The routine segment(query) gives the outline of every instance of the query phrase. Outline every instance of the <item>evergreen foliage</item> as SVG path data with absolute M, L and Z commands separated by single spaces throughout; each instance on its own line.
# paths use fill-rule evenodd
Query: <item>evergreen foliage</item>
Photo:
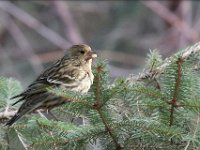
M 98 146 L 102 149 L 113 150 L 128 150 L 132 149 L 139 150 L 143 149 L 154 150 L 160 149 L 164 150 L 175 149 L 179 149 L 190 150 L 199 149 L 200 145 L 200 94 L 198 68 L 199 53 L 192 53 L 188 58 L 182 57 L 188 48 L 163 61 L 160 56 L 156 51 L 152 51 L 148 57 L 148 71 L 155 75 L 146 77 L 146 79 L 136 80 L 132 77 L 127 79 L 119 78 L 112 82 L 110 78 L 106 62 L 102 61 L 98 61 L 93 69 L 95 77 L 94 82 L 90 90 L 87 94 L 80 95 L 79 93 L 67 92 L 62 89 L 49 89 L 50 92 L 71 100 L 71 101 L 55 109 L 51 112 L 55 118 L 49 119 L 34 114 L 28 115 L 19 121 L 13 126 L 8 128 L 1 125 L 0 134 L 1 139 L 0 142 L 1 149 L 10 149 L 16 144 L 15 140 L 25 149 L 33 149 L 42 150 L 47 149 L 51 150 L 58 149 L 80 150 L 93 149 Z M 11 100 L 8 100 L 14 95 L 19 93 L 22 89 L 19 82 L 12 79 L 0 78 L 0 106 L 1 112 L 12 110 L 17 109 L 10 106 Z M 81 119 L 83 123 L 73 121 L 69 119 L 69 116 Z M 167 64 L 163 72 L 159 72 L 157 68 L 166 63 Z

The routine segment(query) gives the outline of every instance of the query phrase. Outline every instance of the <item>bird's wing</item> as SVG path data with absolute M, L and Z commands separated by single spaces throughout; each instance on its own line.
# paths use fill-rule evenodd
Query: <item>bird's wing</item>
M 36 82 L 46 82 L 46 84 L 52 84 L 60 86 L 58 85 L 64 85 L 69 86 L 75 82 L 76 82 L 79 76 L 79 70 L 80 70 L 78 66 L 76 66 L 73 64 L 73 60 L 69 59 L 65 59 L 64 61 L 61 60 L 59 61 L 49 68 L 42 74 L 37 78 Z
M 63 59 L 59 60 L 50 67 L 45 70 L 33 83 L 28 86 L 27 90 L 26 90 L 20 94 L 13 97 L 12 99 L 17 98 L 19 98 L 20 99 L 13 104 L 14 105 L 21 101 L 28 99 L 28 97 L 36 94 L 45 93 L 49 87 L 58 87 L 63 86 L 66 88 L 70 89 L 70 88 L 78 86 L 78 84 L 77 80 L 80 75 L 79 67 L 73 64 L 73 60 L 69 59 L 61 60 Z
M 28 89 L 18 95 L 15 96 L 10 99 L 20 98 L 18 100 L 12 104 L 12 106 L 20 102 L 21 101 L 23 101 L 29 99 L 29 97 L 33 95 L 37 95 L 43 93 L 45 93 L 47 88 L 49 87 L 49 85 L 41 83 L 36 83 L 32 84 L 27 88 Z

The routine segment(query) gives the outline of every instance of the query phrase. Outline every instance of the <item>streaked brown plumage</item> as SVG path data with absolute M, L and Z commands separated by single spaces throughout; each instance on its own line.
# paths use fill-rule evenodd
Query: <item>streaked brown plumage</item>
M 70 91 L 75 91 L 83 93 L 87 92 L 93 82 L 93 76 L 91 68 L 92 63 L 92 59 L 96 57 L 96 54 L 92 52 L 90 46 L 83 44 L 82 44 L 72 46 L 68 51 L 68 54 L 48 68 L 30 85 L 28 87 L 24 92 L 12 98 L 18 98 L 20 99 L 13 104 L 14 105 L 19 102 L 23 101 L 23 102 L 18 111 L 6 124 L 6 125 L 10 126 L 14 123 L 25 114 L 32 112 L 38 109 L 50 109 L 65 103 L 62 97 L 60 97 L 48 92 L 47 89 L 48 88 L 62 87 Z

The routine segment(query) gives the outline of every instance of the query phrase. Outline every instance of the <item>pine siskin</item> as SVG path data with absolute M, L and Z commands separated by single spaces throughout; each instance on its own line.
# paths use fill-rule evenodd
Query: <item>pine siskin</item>
M 67 55 L 66 55 L 44 71 L 32 84 L 28 86 L 27 90 L 18 95 L 12 98 L 21 98 L 12 105 L 14 105 L 19 102 L 24 101 L 20 107 L 18 111 L 6 124 L 6 125 L 10 126 L 14 123 L 25 114 L 32 112 L 38 109 L 46 109 L 48 110 L 60 105 L 66 103 L 66 100 L 63 100 L 63 98 L 55 95 L 49 92 L 48 92 L 47 88 L 51 88 L 60 87 L 67 89 L 65 90 L 75 91 L 83 93 L 86 93 L 89 89 L 93 81 L 94 76 L 93 76 L 91 67 L 93 58 L 98 56 L 93 52 L 89 46 L 84 44 L 75 45 L 70 48 Z

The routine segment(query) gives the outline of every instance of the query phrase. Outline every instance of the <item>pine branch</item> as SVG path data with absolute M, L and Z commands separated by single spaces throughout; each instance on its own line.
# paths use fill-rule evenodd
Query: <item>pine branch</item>
M 146 87 L 136 87 L 138 88 L 131 89 L 130 92 L 133 91 L 139 93 L 141 93 L 147 96 L 157 98 L 164 98 L 163 95 L 159 92 L 154 91 L 156 90 L 151 90 L 150 88 Z
M 97 69 L 97 73 L 95 77 L 96 87 L 96 91 L 95 95 L 96 103 L 94 104 L 94 108 L 95 107 L 99 109 L 101 107 L 100 92 L 100 74 L 102 70 L 101 66 L 97 66 L 96 71 Z
M 102 121 L 106 129 L 106 130 L 109 134 L 113 141 L 116 147 L 116 150 L 121 150 L 122 148 L 120 144 L 118 144 L 118 143 L 115 136 L 114 135 L 112 131 L 113 131 L 111 127 L 110 128 L 105 117 L 100 109 L 97 109 L 98 113 L 99 114 Z
M 12 117 L 18 112 L 13 110 L 12 111 L 8 111 L 0 112 L 0 120 L 7 119 Z M 47 119 L 45 115 L 43 114 L 41 110 L 37 110 L 37 113 L 42 117 Z
M 94 125 L 79 126 L 72 124 L 64 122 L 58 121 L 48 120 L 40 118 L 36 119 L 37 118 L 32 118 L 32 123 L 28 125 L 26 128 L 27 131 L 30 132 L 30 125 L 34 124 L 35 129 L 41 129 L 42 133 L 41 132 L 42 137 L 36 135 L 36 138 L 31 138 L 32 144 L 29 145 L 33 148 L 47 146 L 51 147 L 51 146 L 60 148 L 64 146 L 66 148 L 67 145 L 67 149 L 74 149 L 69 146 L 74 144 L 76 145 L 82 143 L 80 142 L 87 144 L 89 140 L 93 138 L 98 137 L 105 134 L 105 131 L 102 125 L 103 124 L 92 126 Z
M 78 103 L 83 104 L 83 105 L 88 107 L 91 108 L 94 106 L 90 105 L 91 104 L 86 101 L 88 100 L 84 100 L 82 99 L 76 98 L 76 92 L 64 91 L 60 88 L 56 89 L 48 89 L 48 91 L 62 98 L 62 100 L 66 102 L 67 103 Z
M 91 108 L 93 107 L 88 103 L 88 102 L 83 100 L 79 100 L 75 98 L 70 97 L 66 98 L 68 97 L 63 97 L 63 100 L 68 103 L 68 102 L 75 103 L 79 103 Z M 9 118 L 13 116 L 14 116 L 17 111 L 8 111 L 4 112 L 0 112 L 0 120 L 3 119 Z M 43 110 L 39 110 L 36 112 L 38 112 L 40 116 L 46 118 L 42 113 Z
M 194 105 L 188 104 L 177 104 L 174 106 L 179 107 L 187 107 L 196 108 L 200 108 L 200 105 L 192 104 Z
M 22 137 L 18 131 L 16 131 L 17 133 L 17 135 L 25 150 L 28 150 L 28 146 L 29 147 L 24 141 L 22 138 Z
M 175 87 L 173 97 L 170 103 L 171 104 L 170 115 L 170 119 L 169 126 L 172 126 L 174 117 L 173 114 L 174 116 L 174 108 L 176 107 L 177 99 L 179 92 L 180 88 L 181 78 L 182 74 L 181 67 L 184 61 L 183 60 L 179 58 L 176 62 L 177 64 L 177 78 L 175 83 Z
M 101 119 L 103 124 L 104 124 L 106 130 L 109 134 L 112 139 L 114 144 L 115 144 L 116 148 L 116 150 L 121 150 L 122 148 L 120 144 L 118 142 L 116 138 L 113 133 L 113 130 L 109 125 L 107 121 L 105 116 L 103 114 L 102 109 L 101 111 L 102 105 L 100 97 L 100 75 L 102 71 L 102 67 L 101 66 L 97 66 L 96 70 L 97 72 L 97 73 L 94 80 L 95 80 L 96 84 L 96 91 L 95 95 L 96 101 L 94 105 L 94 108 L 98 113 Z
M 171 60 L 171 59 L 175 57 L 174 56 L 170 56 L 172 57 L 167 58 L 164 63 L 160 66 L 156 68 L 152 71 L 153 70 L 149 70 L 138 75 L 132 76 L 128 78 L 128 81 L 134 82 L 135 81 L 140 81 L 145 79 L 149 79 L 157 77 L 162 74 L 163 74 L 164 70 L 172 63 Z M 180 53 L 180 59 L 184 59 L 183 60 L 188 58 L 195 54 L 200 53 L 200 42 L 199 42 L 195 44 L 189 47 L 188 47 L 182 51 L 177 53 Z
M 192 138 L 193 139 L 195 139 L 198 135 L 197 134 L 200 122 L 200 117 L 198 114 L 196 122 L 196 127 L 193 133 Z M 186 150 L 188 149 L 190 144 L 192 141 L 193 140 L 189 140 L 187 143 L 186 147 L 183 149 Z
M 39 117 L 39 119 L 34 118 L 27 123 L 25 127 L 14 125 L 14 129 L 19 129 L 19 135 L 25 139 L 27 143 L 33 142 L 32 147 L 40 147 L 67 148 L 85 148 L 89 142 L 100 141 L 102 148 L 107 148 L 112 147 L 112 149 L 121 150 L 130 147 L 134 149 L 165 147 L 169 149 L 175 149 L 192 146 L 199 146 L 200 144 L 193 144 L 193 140 L 199 140 L 195 137 L 199 135 L 199 128 L 195 127 L 193 132 L 192 124 L 196 118 L 197 112 L 199 116 L 199 78 L 198 74 L 190 69 L 196 64 L 190 60 L 194 57 L 197 58 L 195 53 L 200 53 L 200 43 L 197 44 L 183 51 L 179 52 L 165 61 L 160 67 L 150 68 L 149 73 L 155 77 L 153 73 L 159 75 L 164 72 L 164 78 L 158 78 L 160 82 L 160 89 L 156 89 L 154 85 L 145 84 L 149 81 L 130 83 L 123 79 L 119 79 L 115 82 L 111 84 L 103 62 L 99 63 L 94 71 L 95 76 L 93 85 L 87 95 L 80 95 L 79 93 L 66 91 L 60 88 L 52 89 L 46 89 L 60 97 L 65 101 L 71 104 L 65 106 L 66 110 L 77 113 L 85 117 L 89 118 L 86 125 L 79 125 L 62 122 L 49 120 Z M 141 114 L 137 114 L 135 106 L 145 106 L 139 110 Z M 11 94 L 4 92 L 6 99 L 9 100 L 11 96 L 15 94 Z M 126 112 L 130 107 L 130 113 Z M 176 109 L 177 107 L 183 107 L 185 108 Z M 6 82 L 1 85 L 7 85 Z M 174 114 L 176 110 L 177 117 Z M 195 123 L 199 125 L 199 121 Z M 171 144 L 167 143 L 171 140 Z M 191 59 L 187 60 L 188 56 Z M 2 105 L 3 108 L 7 105 Z
M 7 144 L 7 150 L 10 150 L 10 141 L 8 131 L 5 132 L 5 137 Z
M 59 138 L 57 139 L 50 137 L 50 139 L 48 139 L 48 140 L 44 138 L 45 139 L 41 139 L 37 141 L 35 141 L 31 144 L 28 146 L 31 148 L 35 147 L 33 146 L 42 145 L 63 145 L 68 143 L 68 141 L 66 140 L 62 140 Z M 78 141 L 79 139 L 74 140 L 76 139 L 73 140 L 77 141 L 76 140 Z
M 62 91 L 58 91 L 58 89 L 50 89 L 49 91 L 63 98 L 63 100 L 67 103 L 71 102 L 72 103 L 79 103 L 90 108 L 92 108 L 92 107 L 86 100 L 82 100 L 75 98 L 74 99 L 74 95 L 69 96 L 61 96 L 65 94 L 66 95 L 66 93 L 62 94 L 64 93 Z M 7 108 L 4 112 L 0 112 L 0 120 L 5 119 L 7 119 L 13 116 L 14 116 L 17 111 L 11 110 L 7 110 Z M 42 117 L 46 118 L 47 117 L 43 114 L 42 113 L 44 110 L 46 113 L 46 110 L 41 109 L 36 112 Z

